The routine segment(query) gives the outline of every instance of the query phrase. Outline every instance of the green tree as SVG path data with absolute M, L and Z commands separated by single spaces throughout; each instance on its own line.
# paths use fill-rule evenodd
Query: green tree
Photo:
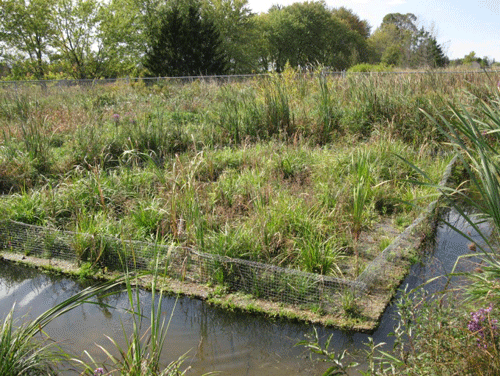
M 0 0 L 0 40 L 4 45 L 5 49 L 4 54 L 4 59 L 9 60 L 12 65 L 24 60 L 28 62 L 28 72 L 34 75 L 35 78 L 40 79 L 44 77 L 47 63 L 52 51 L 51 46 L 55 33 L 53 22 L 53 12 L 54 2 L 51 0 L 32 0 L 28 1 L 20 0 Z
M 414 44 L 413 53 L 413 66 L 426 66 L 434 68 L 440 67 L 444 67 L 448 61 L 441 47 L 430 33 L 423 28 L 421 28 L 414 39 L 413 46 Z
M 257 70 L 265 72 L 271 68 L 271 57 L 270 53 L 271 49 L 269 34 L 270 36 L 270 17 L 268 13 L 263 13 L 253 16 L 252 20 L 255 26 L 257 34 L 254 45 L 256 50 L 255 51 L 257 59 Z
M 100 3 L 96 0 L 58 0 L 55 9 L 55 27 L 57 35 L 55 39 L 54 45 L 58 53 L 57 58 L 66 64 L 71 75 L 78 79 L 92 78 L 101 76 L 104 71 L 104 62 L 102 41 L 99 34 L 101 7 Z
M 417 17 L 411 13 L 404 14 L 396 13 L 392 13 L 385 16 L 381 25 L 370 37 L 368 42 L 374 54 L 372 58 L 372 62 L 382 62 L 387 64 L 405 67 L 417 67 L 421 66 L 440 67 L 445 65 L 447 61 L 441 47 L 437 42 L 435 37 L 423 27 L 417 28 Z
M 340 8 L 332 10 L 332 14 L 337 18 L 348 26 L 352 30 L 356 32 L 364 38 L 368 38 L 370 34 L 370 26 L 366 20 L 361 20 L 358 15 L 357 15 L 350 9 L 344 7 L 340 7 Z
M 249 73 L 258 70 L 258 53 L 259 49 L 257 45 L 258 38 L 257 27 L 253 15 L 248 7 L 248 0 L 202 0 L 202 15 L 212 20 L 221 37 L 222 43 L 222 48 L 226 53 L 228 60 L 228 73 L 234 74 Z
M 148 50 L 146 54 L 145 65 L 152 75 L 169 76 L 209 75 L 226 73 L 227 59 L 223 51 L 220 36 L 211 20 L 201 17 L 199 5 L 194 2 L 183 9 L 177 2 L 164 10 L 159 28 L 152 34 Z
M 105 63 L 105 76 L 112 76 L 137 75 L 140 68 L 141 58 L 144 54 L 147 41 L 145 34 L 146 27 L 145 22 L 145 18 L 138 0 L 111 0 L 108 5 L 100 8 L 100 22 L 99 33 L 102 44 L 102 52 Z
M 140 76 L 144 74 L 144 62 L 149 42 L 160 26 L 160 19 L 157 15 L 163 13 L 165 6 L 165 0 L 110 0 L 108 4 L 102 4 L 100 16 L 99 35 L 102 41 L 102 55 L 105 62 L 105 76 L 123 76 L 127 75 Z
M 346 69 L 350 64 L 365 60 L 366 50 L 366 43 L 363 37 L 357 32 L 352 30 L 329 10 L 323 1 L 296 3 L 286 7 L 273 6 L 268 13 L 266 31 L 269 49 L 269 60 L 274 66 L 277 71 L 281 71 L 287 62 L 293 67 L 299 66 L 318 65 L 330 66 L 335 69 Z
M 415 15 L 410 13 L 406 14 L 392 13 L 385 16 L 381 25 L 374 33 L 370 39 L 378 60 L 384 63 L 400 66 L 409 66 L 411 59 L 412 42 L 415 34 L 419 31 L 415 23 L 417 19 Z
M 465 55 L 462 61 L 463 64 L 466 65 L 472 65 L 473 62 L 479 62 L 480 58 L 476 56 L 476 55 L 475 51 L 471 51 L 469 54 Z

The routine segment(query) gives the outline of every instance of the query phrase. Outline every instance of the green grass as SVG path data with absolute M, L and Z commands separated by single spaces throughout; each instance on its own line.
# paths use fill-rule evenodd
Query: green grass
M 0 324 L 0 356 L 2 360 L 0 364 L 0 374 L 7 376 L 28 375 L 56 375 L 60 364 L 68 360 L 70 356 L 61 350 L 44 332 L 45 327 L 58 317 L 78 307 L 96 296 L 105 294 L 116 289 L 124 280 L 118 279 L 93 287 L 86 288 L 63 302 L 46 311 L 36 318 L 30 321 L 23 321 L 14 319 L 15 304 Z
M 406 161 L 420 176 L 419 186 L 429 186 L 443 194 L 448 205 L 453 208 L 465 219 L 472 230 L 463 232 L 452 223 L 446 223 L 475 245 L 475 253 L 458 258 L 450 275 L 437 277 L 410 291 L 405 291 L 397 304 L 399 317 L 394 331 L 395 343 L 392 351 L 383 348 L 383 343 L 376 344 L 370 339 L 366 353 L 368 360 L 368 367 L 360 372 L 364 375 L 391 375 L 395 374 L 418 375 L 495 375 L 500 373 L 500 335 L 498 326 L 500 294 L 498 282 L 500 275 L 499 231 L 500 227 L 500 167 L 498 160 L 500 145 L 499 141 L 500 117 L 500 94 L 495 87 L 487 95 L 478 88 L 468 97 L 474 104 L 464 102 L 460 106 L 449 102 L 449 109 L 436 117 L 426 114 L 453 147 L 459 158 L 462 174 L 455 176 L 460 184 L 458 188 L 439 185 L 416 164 Z M 332 371 L 347 372 L 337 362 L 328 348 L 320 346 L 317 339 L 298 343 L 307 347 L 332 363 Z M 452 290 L 447 283 L 444 289 L 433 294 L 426 293 L 426 284 L 440 278 L 458 277 L 464 278 L 465 282 L 452 284 Z M 476 267 L 471 266 L 467 271 L 457 273 L 454 268 L 465 259 L 472 258 Z M 477 232 L 481 240 L 473 240 L 470 232 Z M 415 191 L 406 194 L 415 197 Z M 404 217 L 399 217 L 398 221 L 404 222 Z
M 158 234 L 160 241 L 240 258 L 352 278 L 349 272 L 355 243 L 379 221 L 392 218 L 395 227 L 401 228 L 411 222 L 429 199 L 432 188 L 412 186 L 408 181 L 415 177 L 415 171 L 394 156 L 400 155 L 418 165 L 425 165 L 433 178 L 438 180 L 449 158 L 447 154 L 437 160 L 434 156 L 444 138 L 432 121 L 422 113 L 421 107 L 434 115 L 444 106 L 438 98 L 442 96 L 454 102 L 463 99 L 472 102 L 461 90 L 466 84 L 450 75 L 434 75 L 435 85 L 428 75 L 350 76 L 344 80 L 319 75 L 308 79 L 288 68 L 283 74 L 239 83 L 221 85 L 199 82 L 183 85 L 167 83 L 151 87 L 121 84 L 83 89 L 75 88 L 14 93 L 1 91 L 0 125 L 7 130 L 0 139 L 0 189 L 8 195 L 1 196 L 0 207 L 8 218 L 63 229 L 151 242 Z M 81 243 L 79 252 L 84 259 L 90 253 L 99 258 L 100 246 Z M 476 76 L 471 76 L 469 84 L 487 96 Z M 447 86 L 452 81 L 455 91 Z

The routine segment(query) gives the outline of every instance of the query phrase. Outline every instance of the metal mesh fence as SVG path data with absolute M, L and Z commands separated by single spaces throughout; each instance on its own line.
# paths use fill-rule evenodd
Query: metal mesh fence
M 411 249 L 415 247 L 419 242 L 418 235 L 415 230 L 425 221 L 431 220 L 435 224 L 438 206 L 438 200 L 430 203 L 424 212 L 409 226 L 388 246 L 382 251 L 358 277 L 357 280 L 359 283 L 364 284 L 367 291 L 371 290 L 377 283 L 385 278 L 385 274 L 391 272 L 391 265 L 397 260 L 406 257 Z M 455 156 L 447 166 L 440 181 L 439 186 L 444 187 L 448 185 L 454 168 L 458 160 L 458 156 Z
M 407 256 L 409 250 L 420 245 L 415 230 L 420 224 L 433 216 L 437 205 L 437 200 L 429 205 L 426 211 L 418 218 L 367 266 L 355 281 L 279 267 L 267 264 L 200 252 L 187 248 L 128 240 L 103 235 L 73 232 L 26 224 L 9 220 L 0 221 L 0 250 L 8 251 L 48 259 L 56 258 L 77 263 L 91 262 L 103 267 L 116 270 L 153 270 L 158 266 L 167 276 L 175 279 L 203 284 L 209 283 L 223 284 L 233 291 L 243 291 L 256 297 L 296 305 L 318 304 L 323 307 L 338 306 L 341 302 L 340 297 L 347 289 L 356 294 L 368 292 L 385 278 L 385 273 L 389 273 L 394 262 Z M 450 178 L 454 165 L 458 160 L 456 156 L 448 165 L 439 185 L 445 186 Z
M 153 270 L 158 263 L 161 270 L 169 277 L 180 280 L 204 284 L 208 283 L 223 284 L 233 291 L 240 291 L 251 294 L 255 297 L 296 305 L 319 304 L 325 306 L 334 305 L 339 293 L 347 289 L 362 291 L 366 288 L 365 284 L 342 279 L 273 266 L 272 265 L 199 252 L 192 249 L 127 240 L 106 236 L 64 231 L 26 224 L 9 220 L 0 222 L 0 250 L 9 251 L 42 258 L 57 258 L 77 263 L 92 262 L 111 269 L 122 270 L 126 267 L 135 270 Z
M 141 83 L 147 86 L 167 84 L 170 85 L 182 85 L 197 82 L 224 84 L 238 82 L 243 82 L 254 79 L 265 79 L 270 77 L 270 73 L 262 73 L 258 74 L 224 75 L 198 76 L 162 77 L 138 77 L 134 78 L 128 77 L 121 78 L 81 79 L 41 80 L 11 81 L 4 81 L 0 80 L 0 88 L 9 89 L 9 90 L 27 87 L 38 87 L 44 89 L 54 88 L 53 89 L 72 87 L 79 87 L 83 88 L 104 85 Z M 492 75 L 500 74 L 500 70 L 494 69 L 480 69 L 476 70 L 455 71 L 451 70 L 421 71 L 399 71 L 377 72 L 357 72 L 335 71 L 324 70 L 320 73 L 325 76 L 343 78 L 356 76 L 365 77 L 369 76 L 372 77 L 422 75 L 465 75 L 470 78 L 475 76 Z M 317 73 L 307 70 L 303 70 L 301 74 L 313 78 Z

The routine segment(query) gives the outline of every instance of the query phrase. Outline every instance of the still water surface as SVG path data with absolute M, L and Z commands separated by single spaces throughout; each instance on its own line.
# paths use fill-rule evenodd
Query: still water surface
M 163 355 L 165 364 L 186 353 L 188 357 L 184 365 L 191 366 L 193 376 L 212 371 L 219 371 L 218 375 L 317 375 L 327 368 L 326 364 L 311 361 L 303 348 L 293 346 L 314 330 L 311 325 L 283 320 L 273 320 L 258 316 L 224 311 L 198 300 L 181 297 L 168 297 L 163 300 L 162 311 L 168 317 L 172 316 Z M 103 353 L 96 344 L 112 349 L 112 344 L 104 336 L 109 335 L 123 345 L 123 330 L 130 334 L 130 315 L 124 311 L 129 305 L 127 295 L 120 294 L 108 298 L 105 303 L 117 309 L 109 309 L 102 305 L 86 304 L 57 319 L 46 330 L 50 336 L 75 355 L 81 355 L 84 349 L 97 359 L 104 359 Z M 17 316 L 34 317 L 71 296 L 84 286 L 69 278 L 50 276 L 31 269 L 0 262 L 0 318 L 4 317 L 15 302 Z M 438 229 L 435 249 L 422 265 L 414 265 L 402 285 L 412 288 L 437 275 L 441 275 L 451 270 L 458 255 L 469 253 L 467 240 L 443 224 Z M 336 330 L 329 328 L 317 328 L 323 340 L 333 333 L 332 345 L 339 351 L 344 349 L 361 354 L 369 335 L 377 342 L 392 342 L 388 335 L 393 329 L 397 315 L 395 306 L 389 306 L 385 313 L 380 326 L 373 335 Z M 150 311 L 151 293 L 142 290 L 140 294 L 143 310 L 147 316 Z M 456 215 L 452 214 L 448 218 L 464 230 L 469 230 Z M 147 319 L 144 323 L 145 330 L 149 325 Z

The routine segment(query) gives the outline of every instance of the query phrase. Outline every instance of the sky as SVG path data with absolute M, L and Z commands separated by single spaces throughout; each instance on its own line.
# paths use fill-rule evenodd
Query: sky
M 342 6 L 350 9 L 362 19 L 368 21 L 373 33 L 380 25 L 384 16 L 389 13 L 414 13 L 418 18 L 419 26 L 423 26 L 428 30 L 432 29 L 437 40 L 446 54 L 451 59 L 462 58 L 473 50 L 479 58 L 487 56 L 500 63 L 500 0 L 348 0 L 324 0 L 329 8 L 338 8 Z M 272 5 L 277 4 L 286 6 L 296 2 L 303 2 L 298 0 L 248 0 L 248 7 L 255 13 L 267 12 Z

